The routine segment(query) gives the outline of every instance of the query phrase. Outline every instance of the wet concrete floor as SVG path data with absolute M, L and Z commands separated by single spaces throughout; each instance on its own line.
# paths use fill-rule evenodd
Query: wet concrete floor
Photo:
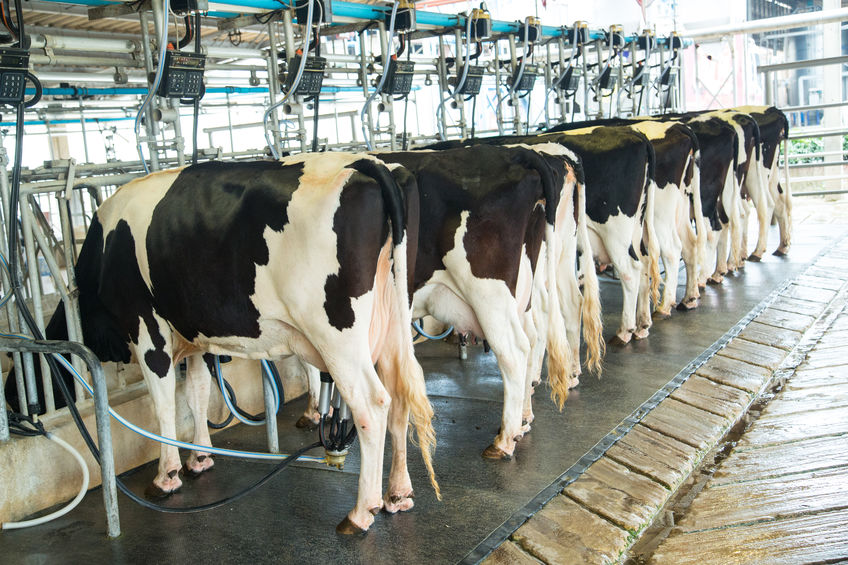
M 417 353 L 426 373 L 428 392 L 435 409 L 438 444 L 434 462 L 444 499 L 436 501 L 417 451 L 410 449 L 410 473 L 417 494 L 412 512 L 391 516 L 381 513 L 366 536 L 339 537 L 333 529 L 355 502 L 359 461 L 355 447 L 342 472 L 306 462 L 289 468 L 260 490 L 231 505 L 210 512 L 188 515 L 161 514 L 142 508 L 119 495 L 123 535 L 114 541 L 106 538 L 101 493 L 93 490 L 78 508 L 65 517 L 35 529 L 0 533 L 0 555 L 4 564 L 72 562 L 115 563 L 161 562 L 292 563 L 321 560 L 339 563 L 456 563 L 508 518 L 565 471 L 607 433 L 788 278 L 793 278 L 819 251 L 846 232 L 844 227 L 796 226 L 791 254 L 783 259 L 769 256 L 760 264 L 749 264 L 742 273 L 727 277 L 723 286 L 706 288 L 699 309 L 656 322 L 647 340 L 608 350 L 601 379 L 585 375 L 559 414 L 544 389 L 536 392 L 534 429 L 518 446 L 512 461 L 492 462 L 479 457 L 496 433 L 500 422 L 502 386 L 493 355 L 470 347 L 468 361 L 457 360 L 455 348 L 439 342 L 418 346 Z M 222 498 L 257 480 L 269 470 L 271 463 L 239 461 L 218 457 L 213 471 L 193 480 L 186 480 L 182 491 L 163 502 L 175 506 L 201 504 Z M 315 440 L 314 434 L 296 430 L 293 425 L 305 405 L 303 399 L 286 404 L 279 417 L 282 450 L 292 450 Z M 264 429 L 241 426 L 213 436 L 217 446 L 261 450 L 264 445 Z M 620 317 L 621 293 L 617 282 L 602 278 L 605 335 L 612 335 Z M 132 489 L 141 493 L 156 473 L 153 462 L 123 476 Z M 769 250 L 776 246 L 776 232 L 772 229 Z M 387 447 L 385 474 L 390 459 Z

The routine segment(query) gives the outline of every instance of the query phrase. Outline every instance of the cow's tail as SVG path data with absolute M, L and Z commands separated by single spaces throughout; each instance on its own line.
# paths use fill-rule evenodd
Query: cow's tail
M 644 226 L 644 237 L 647 248 L 647 253 L 649 261 L 650 287 L 651 299 L 654 304 L 658 304 L 660 282 L 659 261 L 659 253 L 658 239 L 655 231 L 654 220 L 656 194 L 657 186 L 655 180 L 655 154 L 652 144 L 645 138 L 645 144 L 647 151 L 647 157 L 645 187 L 646 198 L 645 203 Z
M 688 166 L 692 168 L 692 180 L 690 198 L 690 208 L 696 231 L 695 246 L 696 244 L 695 255 L 697 267 L 696 272 L 696 276 L 700 276 L 700 272 L 704 271 L 707 252 L 707 228 L 704 219 L 701 198 L 700 167 L 700 157 L 699 152 L 696 148 L 691 155 Z
M 572 366 L 571 354 L 560 306 L 557 288 L 557 268 L 559 253 L 559 247 L 555 229 L 557 209 L 561 202 L 563 187 L 570 183 L 574 184 L 574 171 L 568 169 L 568 160 L 563 158 L 563 164 L 567 166 L 565 177 L 560 179 L 554 170 L 542 156 L 534 150 L 528 149 L 527 151 L 515 152 L 516 157 L 523 165 L 536 171 L 540 176 L 545 203 L 545 274 L 547 282 L 548 305 L 547 314 L 548 327 L 546 342 L 548 356 L 547 377 L 551 392 L 551 397 L 561 411 L 568 394 L 568 388 Z M 541 148 L 542 151 L 561 154 L 561 147 L 552 145 Z
M 581 306 L 581 315 L 583 326 L 583 336 L 587 346 L 587 368 L 599 376 L 602 366 L 602 360 L 605 354 L 605 342 L 603 338 L 603 328 L 599 292 L 599 285 L 594 263 L 592 250 L 588 232 L 588 220 L 585 204 L 585 187 L 584 183 L 578 183 L 575 189 L 578 195 L 577 202 L 577 248 L 579 253 L 580 269 L 583 274 L 583 298 Z
M 410 329 L 412 324 L 408 285 L 408 268 L 407 247 L 410 243 L 406 233 L 407 219 L 404 193 L 387 167 L 376 159 L 363 159 L 354 164 L 353 168 L 375 180 L 380 186 L 384 204 L 391 221 L 393 277 L 395 300 L 400 326 L 396 331 L 405 332 L 404 339 L 400 340 L 403 345 L 399 353 L 398 394 L 405 399 L 415 428 L 422 457 L 437 498 L 441 500 L 440 488 L 436 480 L 432 462 L 432 455 L 436 445 L 435 432 L 432 423 L 433 409 L 427 397 L 423 371 L 414 354 Z M 415 182 L 410 174 L 409 182 Z

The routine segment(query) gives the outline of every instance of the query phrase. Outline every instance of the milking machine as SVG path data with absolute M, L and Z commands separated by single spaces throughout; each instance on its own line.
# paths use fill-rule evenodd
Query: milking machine
M 368 95 L 360 111 L 360 118 L 363 137 L 369 151 L 374 150 L 373 136 L 380 131 L 375 125 L 372 103 L 378 95 L 382 98 L 376 112 L 388 112 L 390 124 L 387 130 L 391 150 L 396 150 L 392 105 L 392 96 L 394 92 L 410 94 L 414 64 L 410 61 L 399 63 L 396 52 L 389 55 L 389 51 L 394 49 L 394 38 L 399 8 L 404 5 L 404 16 L 401 23 L 409 27 L 404 31 L 411 31 L 415 21 L 412 2 L 394 0 L 388 19 L 388 30 L 386 36 L 382 36 L 385 23 L 380 21 L 379 27 L 381 34 L 381 59 L 383 69 L 379 79 L 369 94 L 365 60 L 365 39 L 363 33 L 360 34 L 360 55 L 363 65 L 361 78 L 363 90 Z M 392 81 L 388 80 L 391 73 Z
M 599 103 L 598 114 L 600 118 L 604 118 L 603 105 L 604 98 L 609 98 L 609 107 L 606 117 L 614 116 L 613 107 L 613 94 L 617 92 L 620 97 L 621 87 L 621 54 L 626 44 L 621 25 L 613 25 L 605 34 L 604 40 L 597 40 L 598 50 L 598 63 L 600 70 L 592 82 L 592 88 L 594 92 L 594 100 Z M 600 45 L 603 41 L 608 51 L 604 62 L 601 66 L 601 50 Z
M 679 67 L 676 63 L 680 49 L 683 43 L 681 38 L 676 32 L 672 32 L 665 42 L 659 42 L 660 54 L 660 71 L 656 81 L 655 87 L 659 98 L 661 113 L 665 113 L 671 110 L 679 108 L 679 103 L 676 99 L 676 96 L 679 92 L 678 84 L 679 78 Z

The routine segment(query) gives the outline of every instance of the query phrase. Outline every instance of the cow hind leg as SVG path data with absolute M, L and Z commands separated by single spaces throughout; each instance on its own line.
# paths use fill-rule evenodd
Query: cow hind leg
M 502 302 L 488 302 L 484 310 L 476 309 L 489 343 L 496 356 L 502 374 L 504 386 L 504 401 L 501 428 L 493 443 L 483 453 L 483 457 L 491 459 L 509 459 L 513 455 L 516 442 L 522 435 L 521 417 L 525 387 L 525 378 L 530 344 L 524 332 L 514 302 L 508 301 L 505 296 Z M 493 303 L 503 303 L 505 308 L 493 309 L 489 307 Z
M 356 505 L 336 527 L 337 533 L 352 534 L 367 531 L 373 522 L 376 514 L 383 508 L 382 491 L 382 476 L 384 445 L 387 426 L 387 417 L 391 400 L 372 365 L 370 357 L 358 358 L 355 348 L 336 347 L 333 353 L 336 359 L 330 360 L 326 354 L 324 359 L 337 387 L 350 409 L 360 443 L 361 459 L 358 492 Z
M 211 355 L 194 355 L 187 358 L 186 385 L 186 397 L 195 422 L 195 431 L 193 441 L 195 445 L 212 446 L 207 423 L 207 415 L 210 390 L 212 380 L 211 365 L 215 361 Z M 185 464 L 184 470 L 187 474 L 196 475 L 211 468 L 214 462 L 209 452 L 192 450 Z
M 159 434 L 167 438 L 176 439 L 175 406 L 175 369 L 172 359 L 171 333 L 160 329 L 167 327 L 165 323 L 157 318 L 158 327 L 152 329 L 152 324 L 142 324 L 138 345 L 135 346 L 136 356 L 140 361 L 140 367 L 151 396 L 159 425 Z M 162 443 L 160 447 L 160 456 L 157 472 L 152 485 L 146 490 L 149 496 L 162 496 L 176 491 L 183 484 L 178 476 L 181 466 L 179 453 L 177 447 Z M 151 337 L 149 331 L 156 332 L 155 338 Z

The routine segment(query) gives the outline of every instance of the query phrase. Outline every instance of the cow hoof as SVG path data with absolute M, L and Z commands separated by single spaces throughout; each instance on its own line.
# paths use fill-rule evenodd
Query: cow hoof
M 609 345 L 618 346 L 622 346 L 627 344 L 630 340 L 630 334 L 628 334 L 627 339 L 623 339 L 618 335 L 613 336 L 609 341 Z
M 757 255 L 752 253 L 748 258 L 747 260 L 753 262 L 761 262 L 763 258 L 759 255 Z
M 694 298 L 683 301 L 675 307 L 679 311 L 686 311 L 695 309 L 698 305 L 698 300 Z
M 144 492 L 145 498 L 153 500 L 161 499 L 169 497 L 172 494 L 178 491 L 180 487 L 178 486 L 171 490 L 166 490 L 162 488 L 154 483 L 150 483 L 146 488 Z
M 336 527 L 336 532 L 340 534 L 346 535 L 350 535 L 361 534 L 368 530 L 361 528 L 352 522 L 347 515 Z
M 662 311 L 658 311 L 654 312 L 653 317 L 654 319 L 665 320 L 669 319 L 671 318 L 671 314 L 670 309 L 668 312 Z
M 414 507 L 414 496 L 411 491 L 407 496 L 397 494 L 389 496 L 384 500 L 383 510 L 388 513 L 394 514 L 400 511 L 408 511 Z
M 491 445 L 486 448 L 482 454 L 483 457 L 488 459 L 495 460 L 508 460 L 512 459 L 512 455 L 507 453 L 501 449 L 493 445 Z
M 184 476 L 193 478 L 199 476 L 204 472 L 212 469 L 214 465 L 214 461 L 210 455 L 201 455 L 195 459 L 186 461 L 181 470 Z
M 718 285 L 722 284 L 723 280 L 723 276 L 719 276 L 721 277 L 711 277 L 707 279 L 707 284 L 714 285 Z
M 786 251 L 782 250 L 779 248 L 773 252 L 773 255 L 779 257 L 783 257 L 787 255 Z
M 302 429 L 309 431 L 312 431 L 316 429 L 318 424 L 308 417 L 304 415 L 297 420 L 295 425 L 297 428 Z
M 649 332 L 648 328 L 642 328 L 633 333 L 634 338 L 637 340 L 641 340 L 647 338 L 649 334 Z

